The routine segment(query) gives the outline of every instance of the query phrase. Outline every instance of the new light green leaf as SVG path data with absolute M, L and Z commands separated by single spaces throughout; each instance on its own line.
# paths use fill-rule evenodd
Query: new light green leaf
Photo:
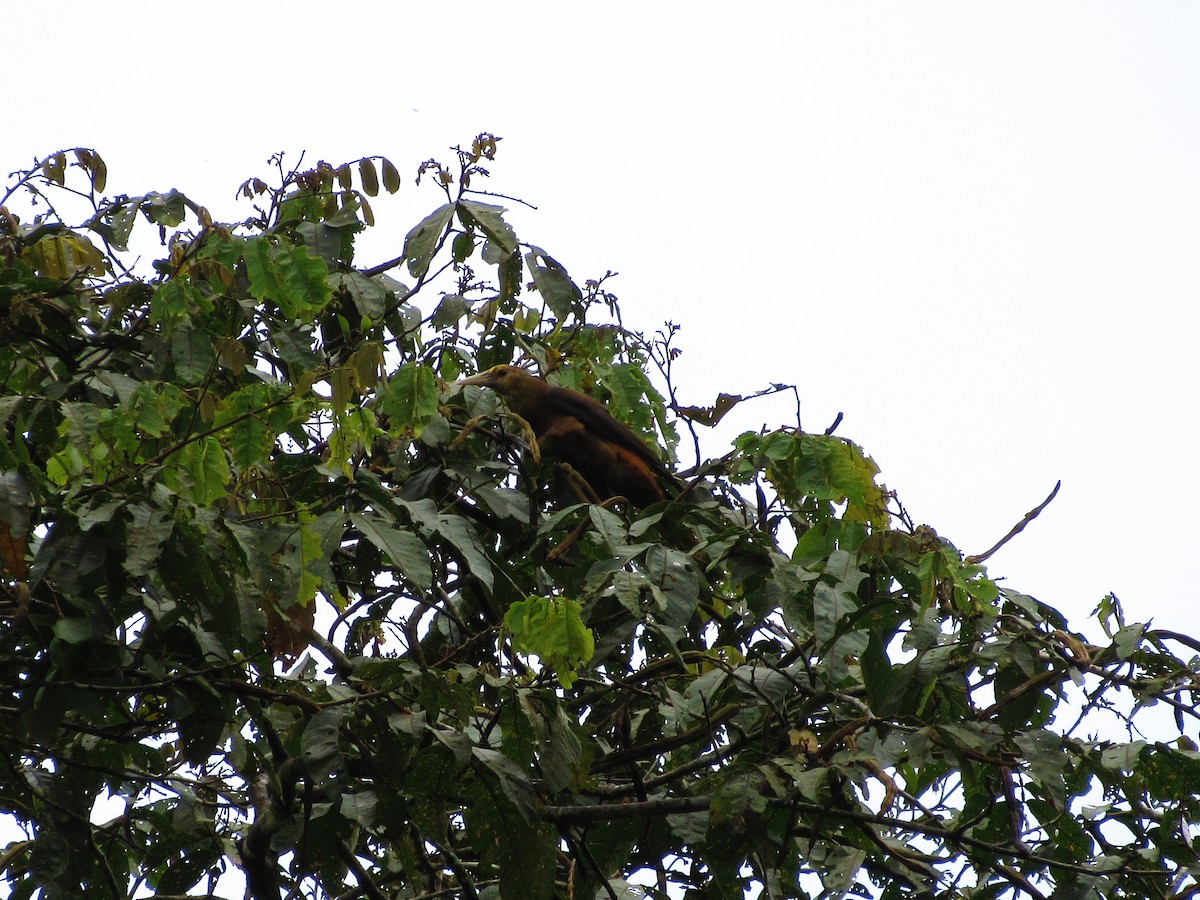
M 594 652 L 594 635 L 582 620 L 582 607 L 578 602 L 567 598 L 530 596 L 526 600 L 514 603 L 505 615 L 504 624 L 512 635 L 514 647 L 523 654 L 537 656 L 546 664 L 554 668 L 561 684 L 568 689 L 573 685 L 578 669 L 590 661 Z

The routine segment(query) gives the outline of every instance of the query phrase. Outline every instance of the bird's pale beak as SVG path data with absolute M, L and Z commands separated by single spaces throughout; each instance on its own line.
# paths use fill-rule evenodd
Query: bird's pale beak
M 486 371 L 464 379 L 460 379 L 452 383 L 454 386 L 488 386 L 491 381 L 491 373 Z

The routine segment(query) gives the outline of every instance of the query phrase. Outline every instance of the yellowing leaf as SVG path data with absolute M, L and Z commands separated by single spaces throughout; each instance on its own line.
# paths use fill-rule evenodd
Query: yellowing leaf
M 86 237 L 72 232 L 62 232 L 47 235 L 22 251 L 22 257 L 36 272 L 51 278 L 66 281 L 84 274 L 100 275 L 104 273 L 104 257 Z
M 364 192 L 369 196 L 376 196 L 379 191 L 379 182 L 378 175 L 372 160 L 368 158 L 363 158 L 359 163 L 359 173 Z
M 384 188 L 390 193 L 394 193 L 399 190 L 401 182 L 399 173 L 395 165 L 389 159 L 381 158 L 381 168 Z

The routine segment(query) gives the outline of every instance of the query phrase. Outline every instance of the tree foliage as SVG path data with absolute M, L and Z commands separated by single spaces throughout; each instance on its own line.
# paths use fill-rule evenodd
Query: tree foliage
M 8 823 L 0 865 L 16 899 L 214 894 L 220 873 L 241 866 L 255 897 L 668 897 L 1177 897 L 1196 890 L 1200 765 L 1195 743 L 1196 640 L 1127 621 L 1113 596 L 1099 604 L 1097 639 L 1075 632 L 1054 608 L 998 583 L 929 527 L 913 525 L 869 457 L 849 439 L 793 424 L 742 436 L 720 457 L 703 458 L 698 433 L 744 400 L 729 392 L 707 407 L 678 401 L 673 326 L 649 338 L 625 328 L 605 277 L 577 283 L 551 254 L 517 237 L 495 195 L 478 192 L 497 139 L 483 134 L 448 165 L 429 160 L 409 186 L 386 158 L 289 170 L 241 186 L 250 218 L 227 225 L 180 192 L 106 196 L 104 161 L 90 149 L 57 153 L 14 175 L 0 211 L 0 660 L 0 810 Z M 601 398 L 632 428 L 664 447 L 686 485 L 678 497 L 646 509 L 584 501 L 493 393 L 454 385 L 462 375 L 527 360 L 555 382 Z M 353 253 L 379 191 L 440 195 L 388 262 L 362 266 Z M 145 269 L 132 261 L 156 228 L 160 257 Z

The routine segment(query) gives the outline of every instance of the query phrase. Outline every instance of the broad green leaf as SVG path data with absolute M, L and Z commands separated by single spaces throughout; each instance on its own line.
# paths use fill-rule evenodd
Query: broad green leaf
M 153 223 L 166 227 L 174 227 L 182 223 L 186 214 L 187 204 L 186 197 L 177 190 L 172 190 L 164 194 L 152 191 L 146 194 L 143 199 L 141 205 L 142 210 Z
M 423 365 L 410 364 L 401 366 L 389 380 L 378 401 L 381 410 L 389 417 L 388 426 L 392 434 L 407 434 L 418 439 L 430 420 L 438 410 L 438 394 L 436 378 L 433 370 Z
M 1071 758 L 1062 736 L 1043 729 L 1033 729 L 1028 731 L 1018 733 L 1013 736 L 1013 741 L 1021 750 L 1034 780 L 1040 785 L 1045 796 L 1053 799 L 1056 804 L 1062 804 L 1067 800 L 1065 778 L 1067 765 Z
M 107 237 L 109 241 L 122 250 L 127 249 L 129 237 L 137 220 L 142 198 L 130 198 L 130 199 L 100 212 L 91 227 L 97 232 Z
M 34 506 L 33 499 L 27 480 L 18 470 L 0 471 L 0 523 L 4 524 L 13 537 L 19 537 L 28 533 L 30 514 Z
M 344 758 L 341 751 L 340 728 L 346 716 L 345 708 L 331 708 L 318 711 L 305 727 L 301 741 L 301 754 L 306 771 L 316 787 L 326 796 L 333 796 L 347 777 Z
M 419 590 L 428 590 L 431 586 L 432 573 L 428 549 L 422 540 L 412 533 L 393 526 L 377 515 L 366 513 L 352 513 L 351 520 L 367 539 L 386 555 Z
M 216 351 L 212 341 L 202 329 L 191 327 L 190 321 L 184 320 L 173 330 L 171 338 L 171 356 L 177 383 L 194 384 L 202 382 L 210 374 L 216 359 Z
M 508 801 L 509 811 L 518 814 L 510 820 L 514 826 L 518 823 L 529 824 L 536 820 L 535 792 L 528 773 L 501 752 L 490 748 L 477 746 L 472 748 L 471 755 L 477 767 L 496 779 L 501 787 L 503 796 Z
M 151 323 L 171 326 L 190 315 L 195 311 L 204 311 L 212 307 L 198 289 L 182 278 L 173 278 L 162 283 L 155 289 L 151 304 Z
M 512 794 L 499 794 L 484 785 L 474 785 L 471 791 L 471 799 L 464 813 L 466 830 L 479 854 L 482 872 L 491 877 L 494 869 L 498 874 L 498 900 L 552 900 L 558 895 L 555 889 L 555 861 L 559 838 L 557 831 L 546 823 L 514 814 L 514 804 L 505 800 Z M 508 762 L 505 758 L 486 750 L 496 762 Z M 506 787 L 506 779 L 499 775 L 501 787 Z
M 322 534 L 315 516 L 306 511 L 302 510 L 297 513 L 298 525 L 298 538 L 297 542 L 299 579 L 296 601 L 300 606 L 311 606 L 322 583 L 322 571 L 325 567 L 328 556 Z M 332 512 L 330 516 L 336 526 L 340 516 Z M 337 528 L 337 536 L 340 537 L 341 529 Z
M 659 545 L 654 545 L 647 550 L 645 558 L 647 579 L 658 605 L 655 617 L 661 624 L 674 627 L 682 627 L 688 623 L 695 611 L 700 595 L 700 580 L 698 572 L 691 558 L 682 552 Z
M 240 472 L 257 465 L 266 465 L 279 437 L 285 433 L 295 412 L 293 403 L 289 401 L 288 387 L 282 384 L 254 383 L 235 391 L 226 398 L 224 406 L 215 417 L 214 423 L 220 430 L 220 439 L 229 448 L 233 464 Z
M 226 496 L 231 474 L 224 450 L 214 435 L 185 443 L 170 459 L 169 464 L 176 474 L 174 479 L 179 485 L 198 505 L 207 506 Z
M 684 417 L 709 427 L 715 426 L 730 411 L 745 398 L 741 395 L 729 394 L 721 392 L 717 397 L 713 405 L 709 407 L 687 406 L 678 408 L 677 412 Z
M 583 623 L 580 604 L 575 600 L 530 596 L 525 600 L 514 603 L 505 614 L 504 624 L 512 635 L 514 646 L 521 653 L 538 656 L 545 664 L 554 668 L 559 680 L 569 690 L 575 680 L 577 669 L 591 660 L 594 650 L 594 638 L 590 629 Z
M 387 294 L 382 284 L 378 281 L 356 272 L 336 272 L 329 274 L 328 279 L 334 293 L 345 291 L 352 299 L 361 318 L 373 322 L 378 322 L 383 319 L 387 300 Z
M 459 263 L 464 262 L 472 255 L 475 247 L 474 233 L 468 229 L 456 235 L 452 243 L 452 255 L 455 261 Z
M 625 525 L 619 516 L 609 510 L 599 506 L 593 505 L 588 508 L 588 513 L 597 532 L 611 550 L 615 551 L 629 544 L 628 532 Z
M 1160 743 L 1145 745 L 1138 756 L 1136 771 L 1142 777 L 1151 797 L 1160 802 L 1187 801 L 1194 798 L 1200 773 L 1200 755 L 1195 751 L 1184 752 Z
M 89 174 L 92 184 L 92 190 L 98 194 L 103 193 L 106 187 L 107 175 L 107 167 L 100 155 L 91 149 L 80 148 L 74 152 L 80 164 Z
M 572 315 L 579 315 L 581 311 L 582 293 L 570 278 L 563 266 L 538 247 L 533 247 L 524 255 L 531 276 L 535 285 L 545 302 L 559 319 L 563 320 Z
M 171 533 L 173 523 L 169 515 L 163 510 L 144 503 L 135 503 L 126 508 L 127 524 L 125 534 L 125 557 L 122 563 L 125 570 L 133 577 L 139 577 L 149 572 L 158 559 L 163 544 Z
M 470 303 L 460 294 L 447 294 L 442 298 L 433 314 L 431 322 L 434 328 L 442 329 L 452 327 L 470 312 Z
M 176 385 L 162 382 L 143 382 L 133 392 L 127 402 L 130 418 L 130 425 L 143 435 L 157 438 L 166 435 L 175 419 L 182 411 L 190 405 L 187 397 Z
M 1113 646 L 1121 659 L 1129 659 L 1137 650 L 1141 643 L 1147 627 L 1140 622 L 1120 628 L 1113 638 Z
M 437 530 L 446 540 L 450 542 L 461 556 L 473 576 L 478 579 L 485 589 L 489 592 L 493 589 L 494 575 L 491 564 L 477 535 L 467 520 L 457 515 L 443 514 L 438 517 Z
M 475 227 L 482 231 L 497 248 L 504 257 L 515 253 L 519 245 L 514 231 L 503 218 L 504 208 L 476 201 L 461 201 L 458 205 L 459 214 L 464 226 L 468 228 Z
M 342 814 L 359 825 L 369 828 L 375 825 L 378 820 L 377 808 L 378 804 L 375 791 L 365 790 L 354 793 L 342 793 L 340 799 L 340 810 Z
M 246 241 L 244 255 L 251 292 L 256 299 L 273 301 L 286 319 L 307 320 L 323 309 L 328 303 L 332 295 L 327 266 L 322 260 L 310 255 L 305 247 L 291 247 L 260 237 Z
M 91 639 L 93 635 L 93 627 L 88 619 L 76 617 L 60 619 L 53 625 L 53 631 L 56 637 L 69 644 L 77 644 L 85 642 Z
M 572 728 L 570 719 L 558 698 L 548 692 L 537 694 L 539 710 L 535 710 L 532 695 L 524 694 L 523 709 L 534 724 L 538 742 L 538 756 L 543 788 L 547 793 L 556 794 L 570 789 L 577 784 L 581 774 L 582 748 L 579 740 Z
M 432 212 L 408 233 L 405 239 L 403 252 L 406 260 L 409 273 L 415 278 L 423 278 L 427 272 L 438 244 L 450 223 L 455 209 L 454 203 L 441 206 Z
M 500 291 L 500 300 L 509 301 L 521 294 L 523 282 L 523 261 L 520 254 L 513 253 L 499 261 L 497 275 Z

